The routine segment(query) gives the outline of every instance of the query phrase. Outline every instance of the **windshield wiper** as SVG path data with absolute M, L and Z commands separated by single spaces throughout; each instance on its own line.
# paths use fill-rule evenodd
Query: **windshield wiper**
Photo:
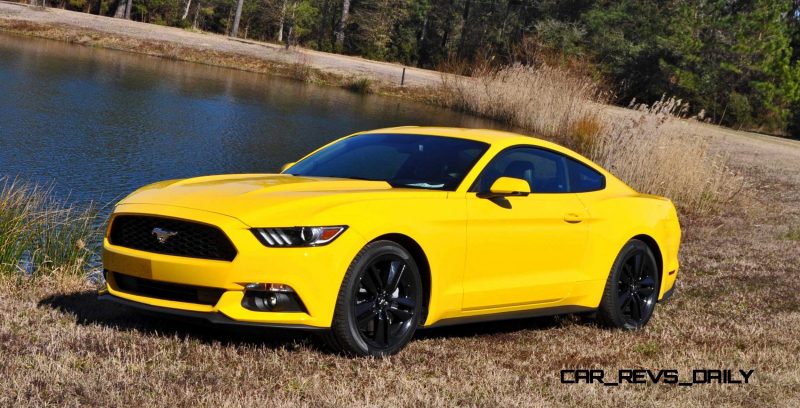
M 399 186 L 415 188 L 432 189 L 440 189 L 444 187 L 445 185 L 444 183 L 440 184 L 432 184 L 425 182 L 419 182 L 417 183 L 416 183 L 399 184 Z

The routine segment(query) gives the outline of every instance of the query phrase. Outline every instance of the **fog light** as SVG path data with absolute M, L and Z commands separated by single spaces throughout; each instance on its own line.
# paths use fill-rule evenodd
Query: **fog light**
M 265 312 L 307 312 L 302 302 L 298 296 L 289 285 L 270 283 L 251 283 L 245 285 L 245 289 L 242 301 L 242 306 L 249 310 Z

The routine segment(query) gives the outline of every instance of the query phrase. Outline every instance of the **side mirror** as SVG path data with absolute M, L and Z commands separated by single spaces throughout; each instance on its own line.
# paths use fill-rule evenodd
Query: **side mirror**
M 289 168 L 295 164 L 297 162 L 291 162 L 284 164 L 281 168 L 280 172 L 282 173 Z
M 522 179 L 509 177 L 499 177 L 491 186 L 489 192 L 484 192 L 478 193 L 478 197 L 483 198 L 491 198 L 511 196 L 526 196 L 530 194 L 530 186 L 528 182 Z

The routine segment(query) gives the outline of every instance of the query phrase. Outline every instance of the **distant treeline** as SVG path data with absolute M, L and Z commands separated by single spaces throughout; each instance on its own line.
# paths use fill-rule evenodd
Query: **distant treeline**
M 694 115 L 702 112 L 707 120 L 734 127 L 800 135 L 800 0 L 359 0 L 131 0 L 129 14 L 132 20 L 232 34 L 238 1 L 243 1 L 237 36 L 266 41 L 289 41 L 309 48 L 399 62 L 408 65 L 467 73 L 469 67 L 540 63 L 563 64 L 579 68 L 607 83 L 618 103 L 651 102 L 667 94 L 689 102 Z M 128 0 L 46 0 L 50 6 L 125 18 Z

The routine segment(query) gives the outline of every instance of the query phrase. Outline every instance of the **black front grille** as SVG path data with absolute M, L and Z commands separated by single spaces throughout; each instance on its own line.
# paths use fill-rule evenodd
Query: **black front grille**
M 191 303 L 210 305 L 215 305 L 225 291 L 224 289 L 210 288 L 170 283 L 150 280 L 112 272 L 115 283 L 119 290 L 126 293 L 160 299 Z
M 232 261 L 238 252 L 226 235 L 217 227 L 193 222 L 175 219 L 149 216 L 129 215 L 121 215 L 114 218 L 109 236 L 109 242 L 113 245 L 162 254 L 205 259 Z

